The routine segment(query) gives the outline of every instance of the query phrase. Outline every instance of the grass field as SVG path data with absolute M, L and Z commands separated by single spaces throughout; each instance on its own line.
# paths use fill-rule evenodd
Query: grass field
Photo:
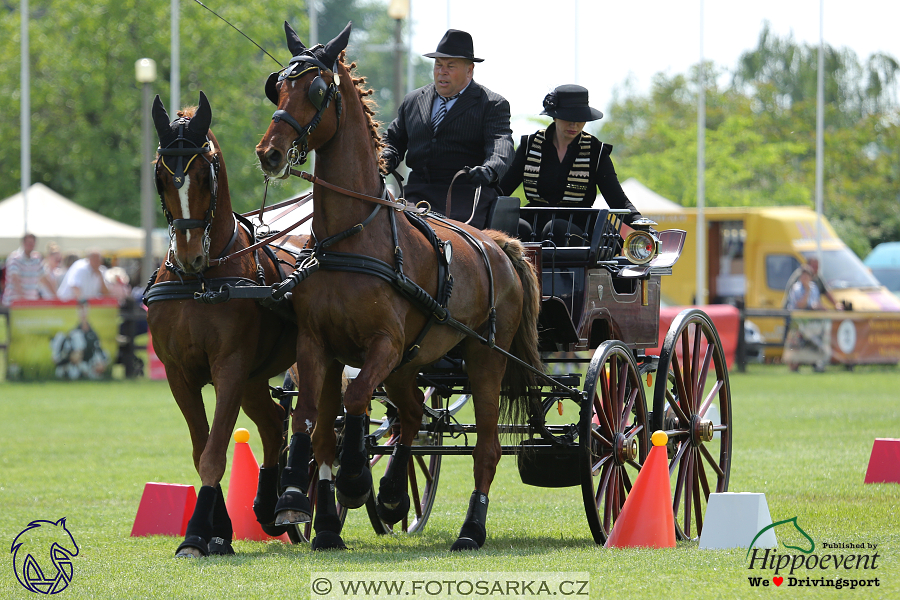
M 376 537 L 363 510 L 349 513 L 343 535 L 351 551 L 312 554 L 307 547 L 236 541 L 237 556 L 180 561 L 172 558 L 178 539 L 167 537 L 133 538 L 129 536 L 145 481 L 200 484 L 191 462 L 188 430 L 164 382 L 0 384 L 0 541 L 6 549 L 31 520 L 67 518 L 68 528 L 79 545 L 72 582 L 59 598 L 308 598 L 311 571 L 363 571 L 386 577 L 399 571 L 484 572 L 590 572 L 591 598 L 763 598 L 782 593 L 792 598 L 900 598 L 900 484 L 862 484 L 874 437 L 900 438 L 900 368 L 868 368 L 847 372 L 833 367 L 823 374 L 789 373 L 785 367 L 756 366 L 731 378 L 735 431 L 730 491 L 765 492 L 773 521 L 797 517 L 799 525 L 817 542 L 817 554 L 854 552 L 821 549 L 821 543 L 877 543 L 877 570 L 797 572 L 796 577 L 878 578 L 880 586 L 857 590 L 827 588 L 751 587 L 747 577 L 774 573 L 749 569 L 745 550 L 701 551 L 696 542 L 682 542 L 671 550 L 608 550 L 592 544 L 579 489 L 541 489 L 520 484 L 512 457 L 502 459 L 491 495 L 487 544 L 480 553 L 451 556 L 447 551 L 460 527 L 471 491 L 471 458 L 445 456 L 435 509 L 423 535 Z M 0 567 L 0 599 L 33 597 L 16 581 L 10 554 Z M 252 430 L 251 445 L 258 458 L 262 450 L 251 423 L 242 414 L 237 425 Z M 779 542 L 798 544 L 800 537 L 778 528 Z

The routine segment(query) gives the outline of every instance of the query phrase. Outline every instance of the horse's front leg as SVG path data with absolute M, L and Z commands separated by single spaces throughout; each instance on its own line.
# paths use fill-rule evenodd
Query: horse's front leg
M 330 365 L 325 375 L 318 404 L 319 413 L 312 440 L 318 469 L 316 512 L 314 527 L 316 535 L 311 544 L 312 550 L 341 549 L 346 548 L 341 536 L 342 523 L 337 512 L 335 492 L 332 473 L 332 469 L 335 459 L 337 441 L 334 427 L 337 418 L 341 412 L 341 392 L 343 365 L 336 362 Z
M 392 525 L 406 517 L 410 507 L 410 500 L 408 490 L 408 477 L 411 454 L 411 445 L 421 425 L 422 420 L 424 395 L 415 385 L 416 370 L 409 373 L 395 374 L 384 384 L 389 400 L 398 408 L 400 423 L 400 438 L 395 445 L 384 475 L 380 482 L 376 505 L 377 514 L 385 522 Z
M 335 480 L 337 499 L 348 508 L 357 508 L 363 506 L 371 493 L 372 479 L 368 457 L 364 447 L 368 418 L 367 411 L 375 387 L 383 382 L 397 363 L 400 352 L 390 338 L 384 336 L 377 339 L 369 348 L 362 368 L 357 376 L 348 386 L 343 401 L 346 411 L 339 471 Z
M 233 536 L 232 524 L 228 515 L 220 483 L 226 467 L 226 452 L 238 415 L 247 371 L 241 368 L 241 356 L 213 369 L 213 379 L 216 390 L 216 407 L 208 440 L 200 458 L 198 470 L 201 478 L 201 484 L 194 512 L 188 524 L 184 540 L 176 552 L 176 556 L 196 557 L 211 554 L 234 554 L 231 544 Z

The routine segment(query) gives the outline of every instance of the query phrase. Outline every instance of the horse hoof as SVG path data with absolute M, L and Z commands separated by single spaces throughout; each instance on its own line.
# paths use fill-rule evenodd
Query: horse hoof
M 208 555 L 209 549 L 209 543 L 205 542 L 201 537 L 194 535 L 186 537 L 184 541 L 177 548 L 175 556 L 178 558 L 200 558 Z
M 352 478 L 348 476 L 342 478 L 339 474 L 335 481 L 335 490 L 337 501 L 343 506 L 349 509 L 353 509 L 361 507 L 367 502 L 372 490 L 372 476 L 368 466 L 362 470 L 360 474 Z
M 340 536 L 340 535 L 331 531 L 324 531 L 317 533 L 311 544 L 311 549 L 315 551 L 322 550 L 346 550 L 347 548 Z
M 288 532 L 288 528 L 285 526 L 278 526 L 271 524 L 266 525 L 260 524 L 263 531 L 266 535 L 273 537 L 278 537 Z
M 275 509 L 276 518 L 274 524 L 277 526 L 289 525 L 310 522 L 312 513 L 310 502 L 306 495 L 298 491 L 285 491 L 278 500 Z
M 459 537 L 450 548 L 450 552 L 464 551 L 468 551 L 479 550 L 480 547 L 476 541 L 470 538 L 464 537 Z
M 408 494 L 403 496 L 398 502 L 382 502 L 382 493 L 379 493 L 376 504 L 376 511 L 380 519 L 386 523 L 392 525 L 402 520 L 408 514 L 410 506 L 410 500 Z
M 282 526 L 295 525 L 309 522 L 311 519 L 311 515 L 306 513 L 290 510 L 285 510 L 277 514 L 275 524 L 276 527 Z
M 235 553 L 230 540 L 226 540 L 218 537 L 213 537 L 209 543 L 208 548 L 208 554 L 221 556 L 226 555 L 234 555 Z

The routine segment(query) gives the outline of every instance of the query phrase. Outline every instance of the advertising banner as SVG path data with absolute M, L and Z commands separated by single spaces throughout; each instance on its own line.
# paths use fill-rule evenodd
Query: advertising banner
M 852 365 L 859 364 L 895 364 L 900 362 L 900 313 L 880 312 L 796 311 L 791 314 L 791 321 L 786 339 L 783 360 L 789 364 L 802 364 L 825 365 L 831 363 Z
M 9 343 L 7 369 L 9 379 L 97 379 L 105 377 L 115 361 L 118 349 L 117 338 L 119 319 L 119 308 L 116 299 L 96 299 L 85 303 L 53 301 L 26 301 L 13 303 L 9 310 Z

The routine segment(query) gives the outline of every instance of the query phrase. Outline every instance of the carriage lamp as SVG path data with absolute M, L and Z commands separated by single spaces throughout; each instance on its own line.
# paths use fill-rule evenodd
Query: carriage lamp
M 625 240 L 623 248 L 624 254 L 632 263 L 640 265 L 646 264 L 658 255 L 659 251 L 659 242 L 651 233 L 644 231 L 633 231 Z
M 145 58 L 135 61 L 135 75 L 138 83 L 153 83 L 156 79 L 157 74 L 156 63 L 153 59 Z

